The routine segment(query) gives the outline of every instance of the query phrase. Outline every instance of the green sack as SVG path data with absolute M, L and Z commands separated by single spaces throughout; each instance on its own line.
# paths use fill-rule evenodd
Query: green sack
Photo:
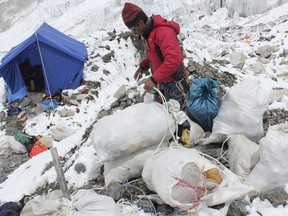
M 32 142 L 34 143 L 34 138 L 30 136 L 19 130 L 17 130 L 16 132 L 15 130 L 14 136 L 15 140 L 26 146 L 28 144 Z

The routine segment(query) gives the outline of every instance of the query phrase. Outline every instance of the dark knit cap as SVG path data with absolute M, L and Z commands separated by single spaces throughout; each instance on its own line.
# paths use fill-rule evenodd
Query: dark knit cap
M 125 24 L 129 29 L 135 26 L 141 20 L 142 20 L 146 21 L 148 18 L 146 14 L 145 14 L 141 8 L 131 3 L 127 3 L 129 2 L 125 3 L 124 7 L 122 11 L 122 17 Z

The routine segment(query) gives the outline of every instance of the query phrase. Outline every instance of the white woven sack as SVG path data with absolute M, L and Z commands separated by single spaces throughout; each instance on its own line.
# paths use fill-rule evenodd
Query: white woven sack
M 177 147 L 171 147 L 165 150 L 164 150 L 148 159 L 145 164 L 143 169 L 142 176 L 144 181 L 150 190 L 155 191 L 165 203 L 173 207 L 178 207 L 182 209 L 191 211 L 203 202 L 208 206 L 212 206 L 232 201 L 245 195 L 253 190 L 253 187 L 242 184 L 239 177 L 223 166 L 217 165 L 217 166 L 201 155 L 196 150 Z M 203 172 L 212 168 L 217 168 L 223 180 L 214 191 L 208 194 L 201 194 L 201 189 L 203 186 L 203 179 L 198 171 Z M 198 197 L 202 199 L 198 202 L 195 198 L 195 190 L 192 189 L 198 188 Z M 210 183 L 204 181 L 205 187 Z
M 223 98 L 221 106 L 218 114 L 214 120 L 213 123 L 212 133 L 222 133 L 227 135 L 238 134 L 242 134 L 251 140 L 257 143 L 262 138 L 264 134 L 263 127 L 263 113 L 267 110 L 269 103 L 269 96 L 272 89 L 263 79 L 255 78 L 245 78 L 244 80 L 230 88 Z
M 122 215 L 119 209 L 114 201 L 111 197 L 97 194 L 94 190 L 85 190 L 81 189 L 71 196 L 71 201 L 63 197 L 62 193 L 58 190 L 50 192 L 46 195 L 35 198 L 27 202 L 21 212 L 20 216 L 37 216 L 41 215 L 58 216 L 62 215 L 69 216 L 120 216 Z
M 27 150 L 25 146 L 21 143 L 16 140 L 15 139 L 13 136 L 9 136 L 8 138 L 9 142 L 9 146 L 13 153 L 18 154 L 22 154 L 27 153 Z
M 214 165 L 204 158 L 199 155 L 196 150 L 177 147 L 171 147 L 165 150 L 164 150 L 159 153 L 154 155 L 146 161 L 142 174 L 143 179 L 149 189 L 156 192 L 163 201 L 173 207 L 178 207 L 184 210 L 189 210 L 198 206 L 201 198 L 205 195 L 205 178 L 202 172 L 214 167 Z M 225 180 L 221 183 L 225 184 Z M 204 194 L 202 193 L 204 188 Z
M 283 186 L 287 183 L 288 175 L 287 169 L 288 165 L 287 154 L 288 156 L 288 123 L 278 124 L 279 125 L 270 126 L 267 133 L 265 137 L 260 140 L 259 149 L 260 160 L 253 169 L 250 174 L 246 179 L 245 183 L 253 186 L 258 189 L 265 190 L 271 189 L 279 186 Z
M 161 142 L 161 140 L 168 141 L 172 136 L 175 131 L 175 122 L 172 117 L 161 104 L 155 102 L 146 104 L 144 103 L 139 103 L 117 112 L 109 116 L 106 116 L 99 120 L 94 126 L 90 136 L 100 162 L 105 162 L 110 161 L 118 157 L 127 155 L 133 153 L 150 146 Z
M 120 157 L 117 158 L 111 161 L 104 163 L 104 171 L 105 185 L 107 186 L 112 182 L 123 183 L 121 182 L 127 181 L 134 178 L 141 177 L 141 174 L 145 163 L 148 158 L 155 153 L 158 147 L 158 143 L 157 145 L 153 145 L 132 154 Z M 169 147 L 168 146 L 168 142 L 161 144 L 161 149 Z
M 228 158 L 228 162 L 230 170 L 236 174 L 244 179 L 248 176 L 255 165 L 258 161 L 253 159 L 258 158 L 259 158 L 259 145 L 253 142 L 244 136 L 242 135 L 231 135 L 228 140 L 228 150 L 227 154 Z
M 190 125 L 190 144 L 193 145 L 197 143 L 201 138 L 204 134 L 205 133 L 203 129 L 202 129 L 200 125 L 195 122 L 189 119 Z

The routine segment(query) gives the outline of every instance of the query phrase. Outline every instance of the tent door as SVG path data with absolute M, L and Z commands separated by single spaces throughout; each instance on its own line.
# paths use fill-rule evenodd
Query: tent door
M 22 63 L 20 65 L 20 69 L 22 76 L 23 79 L 29 92 L 43 92 L 45 89 L 45 85 L 43 73 L 41 65 L 36 65 L 32 67 L 31 67 L 29 62 L 27 59 Z

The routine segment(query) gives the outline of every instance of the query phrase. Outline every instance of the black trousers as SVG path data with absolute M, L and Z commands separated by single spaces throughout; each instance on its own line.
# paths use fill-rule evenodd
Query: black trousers
M 186 105 L 184 108 L 182 104 L 186 103 L 186 99 L 183 95 L 183 93 L 182 88 L 184 91 L 186 95 L 189 90 L 189 86 L 188 82 L 184 79 L 183 78 L 182 82 L 178 83 L 174 81 L 163 83 L 160 84 L 160 90 L 164 96 L 167 102 L 168 101 L 171 99 L 173 99 L 179 102 L 180 106 L 182 109 L 181 110 L 185 112 Z M 181 136 L 182 132 L 185 129 L 189 129 L 190 131 L 190 123 L 187 119 L 185 122 L 180 125 L 178 125 L 178 136 Z

